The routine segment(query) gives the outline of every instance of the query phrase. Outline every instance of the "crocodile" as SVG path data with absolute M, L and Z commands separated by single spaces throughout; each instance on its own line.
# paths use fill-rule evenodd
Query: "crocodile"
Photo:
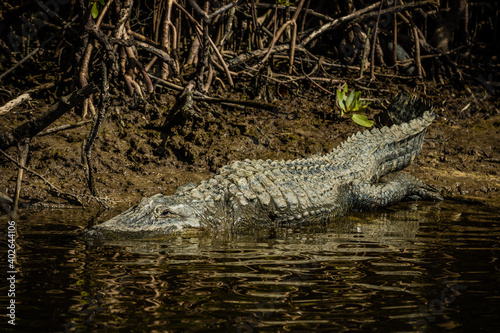
M 420 99 L 400 92 L 381 117 L 387 125 L 379 129 L 375 128 L 352 136 L 328 154 L 293 160 L 251 160 L 237 161 L 223 167 L 210 179 L 197 184 L 187 184 L 178 188 L 173 195 L 167 196 L 160 194 L 144 198 L 135 206 L 101 224 L 92 227 L 89 232 L 90 236 L 105 238 L 111 235 L 146 236 L 186 233 L 190 231 L 209 230 L 215 232 L 278 226 L 293 226 L 325 221 L 344 216 L 351 211 L 360 211 L 393 204 L 404 199 L 443 200 L 438 190 L 402 170 L 411 163 L 421 151 L 426 130 L 435 118 L 432 106 Z

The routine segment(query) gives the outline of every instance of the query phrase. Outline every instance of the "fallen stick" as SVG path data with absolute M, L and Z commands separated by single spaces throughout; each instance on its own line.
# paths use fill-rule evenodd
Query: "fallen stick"
M 55 84 L 51 82 L 49 83 L 43 84 L 39 86 L 29 90 L 5 104 L 4 106 L 0 107 L 0 115 L 7 113 L 17 106 L 23 103 L 24 102 L 31 100 L 31 94 L 35 93 L 39 91 L 47 89 L 53 87 Z
M 42 131 L 36 135 L 38 137 L 47 135 L 55 133 L 61 131 L 71 129 L 82 126 L 88 123 L 92 122 L 92 120 L 86 120 L 77 123 L 71 124 L 67 124 L 52 128 Z
M 23 94 L 8 102 L 0 108 L 0 115 L 7 113 L 17 106 L 23 103 L 24 102 L 31 100 L 31 96 L 27 93 L 23 93 Z
M 193 100 L 198 101 L 209 103 L 214 103 L 227 104 L 244 106 L 257 108 L 269 111 L 276 112 L 278 111 L 278 107 L 275 105 L 269 103 L 265 103 L 251 100 L 241 100 L 233 99 L 219 98 L 209 97 L 193 96 Z
M 12 130 L 0 134 L 0 149 L 6 150 L 26 138 L 32 138 L 74 107 L 82 103 L 89 95 L 98 91 L 97 86 L 93 83 L 91 83 L 67 96 L 62 97 L 60 102 L 50 107 L 48 111 L 41 115 L 23 124 Z

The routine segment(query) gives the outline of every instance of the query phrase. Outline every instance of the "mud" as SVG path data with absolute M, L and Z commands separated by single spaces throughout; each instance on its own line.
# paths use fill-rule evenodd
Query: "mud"
M 306 84 L 294 90 L 277 87 L 275 91 L 277 110 L 273 112 L 252 108 L 244 108 L 195 102 L 194 112 L 181 118 L 168 118 L 177 93 L 164 90 L 144 101 L 137 103 L 126 97 L 113 100 L 108 117 L 94 146 L 93 158 L 96 169 L 96 187 L 101 198 L 111 207 L 124 208 L 136 203 L 143 197 L 159 193 L 170 194 L 180 185 L 209 178 L 218 168 L 233 161 L 244 159 L 291 159 L 326 153 L 353 134 L 364 129 L 347 118 L 339 119 L 339 110 L 335 107 L 334 96 Z M 429 129 L 421 155 L 407 170 L 427 182 L 441 188 L 447 198 L 479 202 L 499 206 L 500 121 L 498 93 L 478 86 L 457 89 L 425 85 L 399 85 L 381 81 L 376 85 L 358 85 L 354 81 L 350 86 L 362 91 L 363 97 L 373 100 L 367 113 L 368 118 L 375 119 L 375 115 L 386 107 L 393 96 L 402 89 L 433 101 L 438 117 Z M 28 166 L 64 191 L 81 196 L 86 205 L 100 205 L 90 198 L 81 157 L 82 143 L 88 137 L 91 123 L 80 127 L 33 139 L 30 148 Z M 38 203 L 71 206 L 75 204 L 57 196 L 44 182 L 27 172 L 22 183 L 21 202 L 29 204 Z M 0 128 L 13 128 L 44 110 L 44 105 L 53 101 L 40 96 L 37 102 L 22 106 L 0 117 Z M 10 161 L 0 157 L 0 191 L 12 197 L 18 171 Z M 76 113 L 70 113 L 58 120 L 52 127 L 83 120 Z M 240 90 L 221 94 L 226 97 L 248 99 L 248 95 Z M 12 148 L 6 152 L 15 158 L 18 149 Z M 336 86 L 324 87 L 333 92 Z

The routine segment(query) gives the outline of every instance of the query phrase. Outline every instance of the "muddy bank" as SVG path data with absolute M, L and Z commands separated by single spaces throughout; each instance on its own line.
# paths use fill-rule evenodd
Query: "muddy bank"
M 109 206 L 121 209 L 135 204 L 143 197 L 159 193 L 170 194 L 180 185 L 209 178 L 218 168 L 233 161 L 244 159 L 291 159 L 326 153 L 353 134 L 364 129 L 347 118 L 340 119 L 333 96 L 319 91 L 313 87 L 304 86 L 294 91 L 280 91 L 273 103 L 279 107 L 274 111 L 213 104 L 195 103 L 195 114 L 183 123 L 166 123 L 167 116 L 175 102 L 175 93 L 165 90 L 153 99 L 137 104 L 127 97 L 113 100 L 108 117 L 95 144 L 93 155 L 96 172 L 96 187 L 100 196 Z M 368 118 L 375 119 L 376 114 L 385 108 L 397 91 L 404 89 L 432 101 L 438 117 L 429 129 L 421 155 L 407 170 L 425 181 L 442 189 L 446 197 L 499 205 L 500 121 L 498 98 L 480 87 L 474 92 L 425 86 L 412 87 L 382 83 L 367 89 L 358 86 L 364 97 L 373 100 L 367 113 Z M 87 206 L 100 205 L 90 197 L 81 158 L 82 143 L 88 137 L 91 123 L 83 126 L 34 139 L 31 143 L 27 167 L 40 174 L 63 191 L 80 196 Z M 68 206 L 76 204 L 59 197 L 39 178 L 27 173 L 23 181 L 20 201 L 26 205 L 37 203 Z M 42 111 L 45 103 L 35 102 L 28 106 L 23 106 L 0 117 L 0 124 L 5 129 L 15 127 Z M 0 191 L 12 197 L 15 187 L 17 171 L 11 162 L 0 157 Z M 53 126 L 82 121 L 80 117 L 72 113 L 62 117 Z M 222 94 L 233 98 L 248 99 L 247 95 L 241 91 Z M 16 157 L 17 148 L 11 148 L 6 153 Z

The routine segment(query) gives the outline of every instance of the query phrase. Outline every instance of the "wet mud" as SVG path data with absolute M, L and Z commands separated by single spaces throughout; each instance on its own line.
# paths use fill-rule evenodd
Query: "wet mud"
M 191 114 L 171 116 L 177 93 L 165 90 L 145 101 L 136 102 L 126 97 L 113 100 L 109 109 L 109 115 L 94 146 L 92 155 L 95 167 L 96 186 L 100 197 L 109 207 L 124 208 L 136 203 L 143 197 L 158 193 L 171 194 L 180 185 L 209 178 L 219 168 L 235 160 L 250 159 L 292 159 L 327 153 L 351 135 L 365 129 L 346 118 L 340 118 L 333 94 L 329 95 L 311 86 L 306 85 L 294 90 L 276 88 L 275 111 L 270 111 L 253 108 L 195 102 Z M 474 90 L 424 86 L 418 85 L 413 87 L 380 83 L 369 89 L 358 86 L 364 97 L 373 101 L 366 114 L 371 120 L 388 105 L 392 97 L 402 89 L 432 101 L 438 117 L 428 130 L 422 153 L 407 170 L 427 182 L 441 189 L 446 198 L 499 205 L 500 171 L 500 120 L 498 96 L 478 87 Z M 27 167 L 37 172 L 64 191 L 81 196 L 88 206 L 99 205 L 91 196 L 87 186 L 85 168 L 81 160 L 82 142 L 88 138 L 91 122 L 80 127 L 32 139 Z M 26 172 L 21 192 L 21 201 L 24 205 L 71 206 L 75 204 L 57 196 L 41 179 Z M 45 106 L 41 99 L 0 117 L 0 130 L 13 128 L 41 112 Z M 0 191 L 12 197 L 17 175 L 17 168 L 4 158 L 0 158 Z M 69 113 L 58 120 L 52 127 L 83 120 L 75 113 Z M 239 90 L 221 94 L 232 98 L 249 99 L 248 95 Z M 12 156 L 17 156 L 17 148 L 11 148 L 6 152 Z

